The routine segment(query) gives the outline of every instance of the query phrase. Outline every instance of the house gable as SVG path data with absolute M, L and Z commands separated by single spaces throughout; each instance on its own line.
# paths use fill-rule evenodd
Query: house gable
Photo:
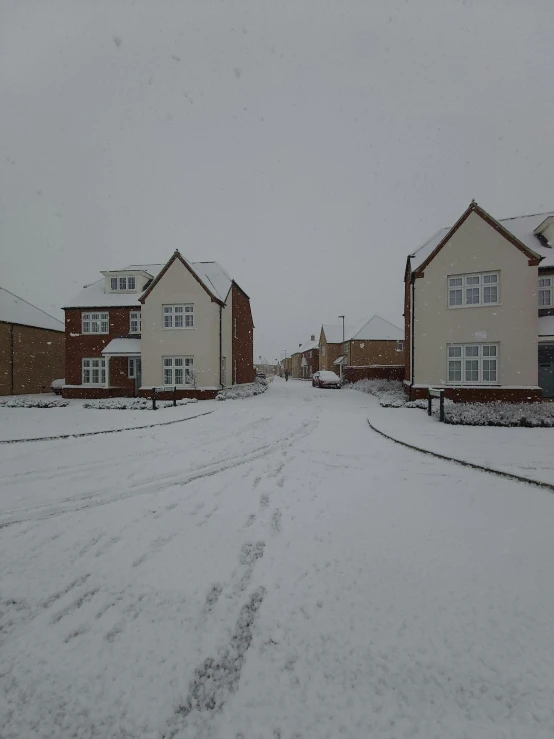
M 454 225 L 440 239 L 438 243 L 428 256 L 412 272 L 410 262 L 414 255 L 408 258 L 405 277 L 411 273 L 412 278 L 420 278 L 424 276 L 426 268 L 452 239 L 456 233 L 465 223 L 472 214 L 474 214 L 479 217 L 525 255 L 527 257 L 529 266 L 538 266 L 541 260 L 540 256 L 529 248 L 518 239 L 500 223 L 473 201 Z
M 174 262 L 177 261 L 181 262 L 183 265 L 193 277 L 202 287 L 210 297 L 212 301 L 224 306 L 223 301 L 218 298 L 214 294 L 200 278 L 196 272 L 192 268 L 187 261 L 182 256 L 177 249 L 165 266 L 158 274 L 140 298 L 140 302 L 144 304 L 144 303 L 150 294 L 163 278 L 166 273 Z

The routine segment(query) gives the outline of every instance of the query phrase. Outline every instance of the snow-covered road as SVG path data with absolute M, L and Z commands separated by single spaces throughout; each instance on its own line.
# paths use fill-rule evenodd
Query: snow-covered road
M 316 390 L 306 383 L 276 381 L 264 396 L 219 404 L 212 414 L 175 425 L 95 437 L 1 447 L 0 540 L 0 738 L 40 737 L 122 739 L 191 737 L 226 739 L 420 738 L 425 739 L 551 739 L 554 733 L 554 588 L 554 495 L 410 452 L 372 433 L 366 424 L 376 401 L 360 392 Z

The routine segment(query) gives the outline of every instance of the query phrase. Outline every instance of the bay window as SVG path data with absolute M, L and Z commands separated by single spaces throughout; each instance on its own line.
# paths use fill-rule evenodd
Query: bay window
M 447 346 L 447 382 L 464 384 L 498 383 L 498 344 L 457 344 Z

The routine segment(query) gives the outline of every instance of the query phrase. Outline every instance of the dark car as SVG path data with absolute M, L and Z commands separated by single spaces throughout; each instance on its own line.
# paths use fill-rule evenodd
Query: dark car
M 322 388 L 327 387 L 339 389 L 341 388 L 341 378 L 331 371 L 318 371 L 313 375 L 312 382 L 312 386 Z

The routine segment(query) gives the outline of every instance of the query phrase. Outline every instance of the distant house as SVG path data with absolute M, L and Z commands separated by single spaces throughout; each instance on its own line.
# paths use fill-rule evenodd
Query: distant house
M 308 343 L 300 345 L 298 351 L 292 354 L 291 359 L 291 376 L 298 379 L 309 379 L 319 368 L 319 343 L 313 334 Z
M 342 338 L 342 326 L 322 326 L 320 338 L 320 368 L 334 371 L 347 381 L 352 382 L 365 378 L 381 378 L 402 380 L 404 373 L 404 334 L 403 330 L 379 316 L 375 315 L 358 327 L 345 327 L 343 341 L 336 341 Z
M 49 391 L 53 380 L 63 378 L 65 361 L 65 331 L 63 323 L 45 312 L 5 289 L 0 287 L 0 395 L 39 393 Z
M 171 397 L 175 389 L 177 397 L 213 398 L 222 387 L 252 382 L 255 378 L 253 359 L 253 326 L 249 297 L 217 262 L 189 262 L 177 250 L 165 265 L 131 265 L 121 270 L 101 272 L 103 278 L 87 286 L 65 307 L 67 347 L 64 397 L 96 398 L 115 396 L 149 395 L 155 387 L 160 397 Z
M 452 400 L 474 402 L 499 401 L 526 402 L 554 396 L 554 212 L 496 220 L 473 201 L 454 225 L 440 230 L 424 244 L 408 256 L 405 273 L 405 390 L 411 399 L 426 396 L 429 386 L 443 387 L 446 396 Z

